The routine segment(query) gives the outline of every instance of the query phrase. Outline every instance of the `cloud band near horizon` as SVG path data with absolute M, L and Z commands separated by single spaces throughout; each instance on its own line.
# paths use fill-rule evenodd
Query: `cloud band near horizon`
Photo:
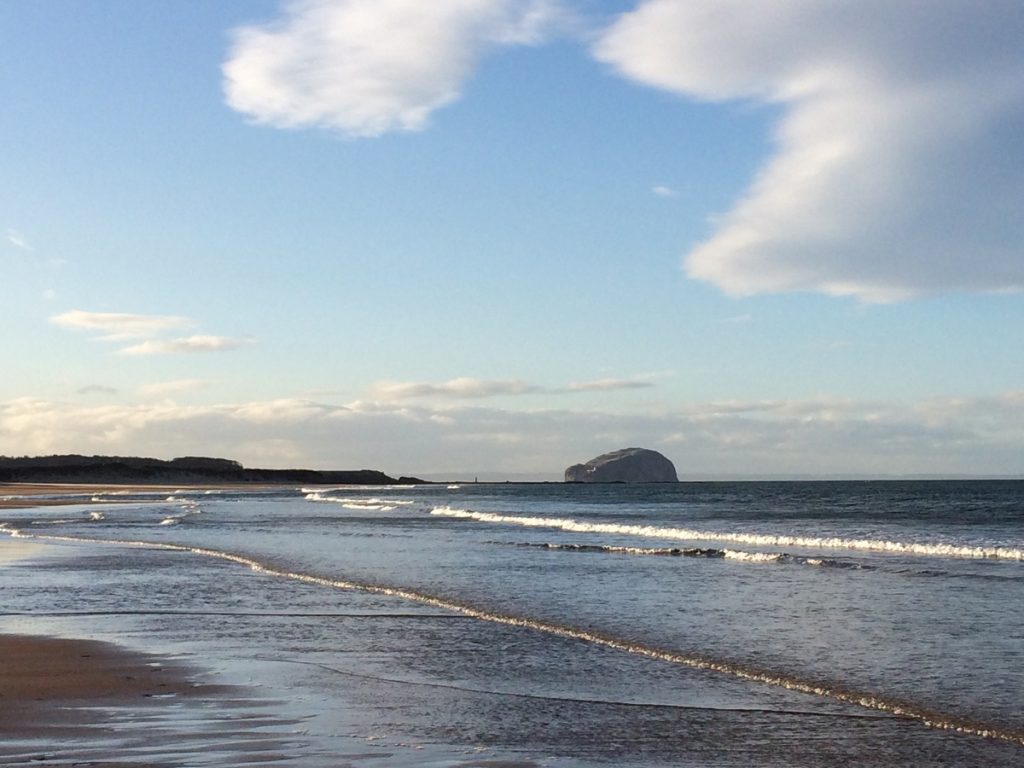
M 1024 391 L 988 397 L 925 400 L 911 403 L 834 400 L 723 402 L 696 403 L 682 408 L 629 414 L 595 410 L 545 409 L 515 411 L 499 408 L 456 406 L 443 407 L 379 401 L 359 401 L 338 405 L 295 399 L 204 405 L 179 405 L 169 400 L 126 405 L 84 405 L 25 398 L 0 403 L 0 455 L 115 452 L 168 458 L 178 455 L 220 455 L 253 466 L 279 467 L 299 465 L 323 469 L 371 467 L 395 474 L 458 474 L 480 470 L 554 477 L 570 464 L 615 448 L 637 445 L 658 449 L 674 461 L 680 474 L 745 474 L 754 466 L 759 474 L 1021 474 L 1024 451 Z

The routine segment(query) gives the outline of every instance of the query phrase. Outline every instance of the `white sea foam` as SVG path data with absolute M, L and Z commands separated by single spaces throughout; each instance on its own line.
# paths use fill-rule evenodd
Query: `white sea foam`
M 728 559 L 751 563 L 774 563 L 779 561 L 784 557 L 784 553 L 756 552 L 750 552 L 726 549 L 723 552 L 725 559 Z
M 755 552 L 743 550 L 692 547 L 688 548 L 674 547 L 637 547 L 591 544 L 516 542 L 487 542 L 494 544 L 502 544 L 523 547 L 584 553 L 610 554 L 717 559 L 727 559 L 745 563 L 758 564 L 779 563 L 784 564 L 856 569 L 870 569 L 871 567 L 849 560 L 805 557 L 784 552 Z
M 348 493 L 359 491 L 370 491 L 392 493 L 415 492 L 438 490 L 445 490 L 446 486 L 438 484 L 418 484 L 412 485 L 401 484 L 397 485 L 350 485 L 301 487 L 298 491 L 304 494 L 315 493 L 343 492 Z
M 811 680 L 705 656 L 651 647 L 591 630 L 562 625 L 548 621 L 497 613 L 448 599 L 399 587 L 363 583 L 279 569 L 247 556 L 219 550 L 166 543 L 35 534 L 28 534 L 0 522 L 0 531 L 13 537 L 147 548 L 195 554 L 235 563 L 265 575 L 325 587 L 394 597 L 453 612 L 483 621 L 527 629 L 559 637 L 569 638 L 643 657 L 696 669 L 711 671 L 749 681 L 783 688 L 916 720 L 929 727 L 1015 743 L 1024 746 L 1024 732 L 997 727 L 990 727 L 940 713 L 909 703 L 884 698 L 870 693 L 847 689 L 839 685 Z
M 92 511 L 89 516 L 90 520 L 95 521 L 99 521 L 103 520 L 105 516 L 102 512 L 98 511 Z
M 979 546 L 939 543 L 907 542 L 881 540 L 712 531 L 648 525 L 582 522 L 569 518 L 548 518 L 504 515 L 441 506 L 433 509 L 430 514 L 444 517 L 474 520 L 485 523 L 564 530 L 568 532 L 608 534 L 679 540 L 730 542 L 755 546 L 858 550 L 927 556 L 1024 561 L 1024 548 L 1004 546 Z
M 307 501 L 332 503 L 337 504 L 349 509 L 375 511 L 391 511 L 400 506 L 407 506 L 416 503 L 412 500 L 403 500 L 374 498 L 361 498 L 339 497 L 325 495 L 319 492 L 308 492 L 304 497 Z

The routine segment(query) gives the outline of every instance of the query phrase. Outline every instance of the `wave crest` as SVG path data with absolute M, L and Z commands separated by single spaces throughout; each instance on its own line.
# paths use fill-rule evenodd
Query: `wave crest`
M 441 506 L 432 509 L 430 514 L 442 517 L 472 520 L 487 523 L 562 530 L 567 532 L 590 533 L 697 541 L 717 541 L 762 546 L 857 550 L 936 557 L 949 557 L 1024 561 L 1024 549 L 1010 546 L 979 546 L 937 543 L 904 542 L 875 539 L 861 539 L 711 531 L 661 526 L 582 522 L 569 518 L 547 518 L 496 514 Z

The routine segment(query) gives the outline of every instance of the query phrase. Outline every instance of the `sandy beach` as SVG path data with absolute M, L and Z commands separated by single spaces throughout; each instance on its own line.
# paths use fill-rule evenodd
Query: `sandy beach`
M 111 644 L 94 641 L 18 635 L 0 635 L 0 737 L 45 740 L 80 735 L 83 729 L 102 723 L 101 706 L 143 705 L 148 698 L 216 693 L 217 687 L 193 684 L 187 670 Z

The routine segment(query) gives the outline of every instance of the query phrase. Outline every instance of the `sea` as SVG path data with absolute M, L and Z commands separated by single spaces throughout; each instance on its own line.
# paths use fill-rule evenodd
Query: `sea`
M 73 764 L 117 753 L 119 761 L 171 765 L 282 765 L 324 768 L 395 766 L 502 768 L 661 767 L 1024 766 L 1024 481 L 819 482 L 690 482 L 644 485 L 482 483 L 126 493 L 66 498 L 72 505 L 0 510 L 0 535 L 30 547 L 23 556 L 0 567 L 0 630 L 106 640 L 189 664 L 208 680 L 233 686 L 229 702 L 169 700 L 145 712 L 113 711 L 104 744 L 0 744 L 0 764 Z M 158 749 L 142 734 L 167 733 Z

